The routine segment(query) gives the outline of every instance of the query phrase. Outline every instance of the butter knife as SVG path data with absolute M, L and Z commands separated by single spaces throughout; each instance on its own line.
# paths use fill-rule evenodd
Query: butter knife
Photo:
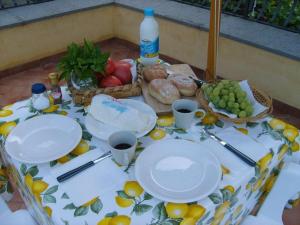
M 237 149 L 220 138 L 206 129 L 204 129 L 205 133 L 209 136 L 214 140 L 230 151 L 238 157 L 243 161 L 249 165 L 249 166 L 254 167 L 256 166 L 256 162 L 246 155 L 238 150 Z
M 85 170 L 93 166 L 99 162 L 111 156 L 111 152 L 109 151 L 103 154 L 99 157 L 96 159 L 92 161 L 90 161 L 76 168 L 61 175 L 57 177 L 57 181 L 60 183 L 65 181 Z

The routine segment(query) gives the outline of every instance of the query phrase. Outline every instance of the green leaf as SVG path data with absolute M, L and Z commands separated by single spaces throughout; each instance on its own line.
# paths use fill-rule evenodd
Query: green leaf
M 216 193 L 213 193 L 209 195 L 210 200 L 215 204 L 218 204 L 222 203 L 222 198 L 220 194 Z
M 2 181 L 6 182 L 7 180 L 7 178 L 1 175 L 0 176 L 0 181 Z
M 9 193 L 13 193 L 14 191 L 12 186 L 10 182 L 7 182 L 7 192 Z
M 0 194 L 4 193 L 6 190 L 6 185 L 2 185 L 0 188 Z
M 44 178 L 40 177 L 35 177 L 34 176 L 33 181 L 42 180 Z
M 46 203 L 56 203 L 56 198 L 54 196 L 50 195 L 44 195 L 43 198 L 43 202 Z
M 63 199 L 69 199 L 69 197 L 66 193 L 62 193 L 64 194 L 60 197 Z
M 107 217 L 111 217 L 111 218 L 116 216 L 119 214 L 115 211 L 108 213 L 104 216 Z
M 58 189 L 58 185 L 54 185 L 56 186 L 53 186 L 47 190 L 44 194 L 47 195 L 47 194 L 51 194 L 55 193 Z
M 23 176 L 25 176 L 26 175 L 27 167 L 25 164 L 21 164 L 20 170 Z
M 93 150 L 97 148 L 96 146 L 89 146 L 89 150 Z
M 218 127 L 223 128 L 224 126 L 224 122 L 220 120 L 219 120 L 214 124 Z
M 261 125 L 263 129 L 263 130 L 267 131 L 272 130 L 267 121 L 263 121 L 261 124 Z
M 149 200 L 153 198 L 151 195 L 146 192 L 145 192 L 144 196 L 144 200 Z
M 77 208 L 76 209 L 74 213 L 75 218 L 76 217 L 79 216 L 83 216 L 87 214 L 88 212 L 88 207 L 82 206 L 81 206 Z
M 269 132 L 269 133 L 274 140 L 282 140 L 282 138 L 281 134 L 276 131 L 273 130 Z
M 154 218 L 160 221 L 164 221 L 167 217 L 167 213 L 164 205 L 164 202 L 162 202 L 158 204 L 153 208 L 152 213 Z
M 37 166 L 33 166 L 27 170 L 27 174 L 28 173 L 33 177 L 37 175 L 39 171 Z
M 135 214 L 139 216 L 143 214 L 152 209 L 152 206 L 151 205 L 143 204 L 138 204 L 134 206 L 133 210 L 135 213 Z
M 174 220 L 176 219 L 170 219 L 165 221 L 164 221 L 160 224 L 163 225 L 179 225 L 182 220 L 183 219 Z
M 232 198 L 234 198 L 239 194 L 241 190 L 241 186 L 239 186 L 239 188 L 233 193 Z
M 185 134 L 188 132 L 184 129 L 180 128 L 177 128 L 173 129 L 173 131 L 179 134 Z
M 229 190 L 225 189 L 221 189 L 221 192 L 223 197 L 223 201 L 229 201 L 231 198 L 232 194 Z
M 250 184 L 254 184 L 255 183 L 257 179 L 254 177 L 252 177 L 248 183 Z
M 92 137 L 92 136 L 89 132 L 85 131 L 83 131 L 82 134 L 82 138 L 85 140 L 91 141 Z
M 128 195 L 123 191 L 117 191 L 118 196 L 122 198 L 129 199 L 133 199 L 135 198 Z
M 256 122 L 247 122 L 246 125 L 248 127 L 253 128 L 257 126 L 258 125 L 260 124 Z
M 57 160 L 52 161 L 50 163 L 50 167 L 52 167 L 56 165 L 57 164 Z
M 91 209 L 94 213 L 98 214 L 101 210 L 103 207 L 103 205 L 100 199 L 98 199 L 91 205 Z
M 67 205 L 62 209 L 67 209 L 71 210 L 76 209 L 76 206 L 72 203 L 71 203 Z
M 69 222 L 66 220 L 61 219 L 61 220 L 64 224 L 65 225 L 69 225 Z

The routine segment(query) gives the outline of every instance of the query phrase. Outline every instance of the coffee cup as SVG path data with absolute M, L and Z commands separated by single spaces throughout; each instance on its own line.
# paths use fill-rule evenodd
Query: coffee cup
M 177 128 L 188 129 L 190 128 L 193 122 L 193 118 L 194 118 L 196 112 L 202 112 L 203 114 L 202 118 L 205 114 L 205 111 L 201 109 L 198 109 L 198 103 L 195 101 L 190 100 L 186 99 L 180 99 L 173 102 L 172 107 L 173 114 L 175 118 L 175 125 Z
M 129 165 L 131 161 L 132 161 L 135 155 L 135 151 L 137 143 L 137 138 L 133 132 L 127 131 L 117 131 L 119 132 L 115 132 L 109 136 L 108 141 L 108 146 L 110 151 L 111 151 L 113 159 L 119 164 L 123 166 L 125 166 Z

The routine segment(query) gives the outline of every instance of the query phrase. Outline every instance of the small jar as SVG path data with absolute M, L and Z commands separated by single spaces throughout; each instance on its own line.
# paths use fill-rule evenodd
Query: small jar
M 40 111 L 41 110 L 48 108 L 50 105 L 50 103 L 48 95 L 46 91 L 46 88 L 44 84 L 40 83 L 36 83 L 32 85 L 32 105 L 35 109 Z

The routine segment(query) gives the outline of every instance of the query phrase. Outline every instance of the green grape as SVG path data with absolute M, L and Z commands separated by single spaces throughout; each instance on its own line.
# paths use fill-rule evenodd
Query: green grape
M 234 107 L 235 109 L 239 109 L 239 103 L 234 103 Z
M 234 102 L 229 100 L 227 104 L 228 107 L 230 108 L 234 108 Z
M 238 115 L 238 117 L 243 118 L 245 118 L 247 115 L 248 114 L 244 111 L 240 111 Z
M 242 91 L 242 97 L 246 98 L 247 96 L 246 92 L 244 91 Z
M 251 116 L 253 112 L 253 108 L 250 104 L 250 106 L 247 106 L 245 110 L 248 116 Z
M 244 101 L 240 103 L 240 108 L 244 110 L 247 108 L 247 103 Z
M 215 88 L 212 93 L 213 93 L 214 96 L 218 96 L 220 94 L 220 90 L 216 88 Z
M 226 102 L 228 102 L 229 98 L 229 96 L 227 95 L 223 95 L 222 99 Z
M 226 102 L 225 101 L 221 99 L 218 103 L 219 107 L 224 109 L 226 106 Z
M 244 98 L 238 98 L 237 102 L 240 104 L 244 102 L 245 102 Z
M 233 96 L 229 96 L 229 101 L 235 102 L 235 97 Z
M 221 94 L 224 95 L 228 95 L 229 91 L 225 88 L 224 87 L 221 91 Z
M 239 115 L 240 110 L 238 109 L 233 109 L 232 111 L 235 115 Z

